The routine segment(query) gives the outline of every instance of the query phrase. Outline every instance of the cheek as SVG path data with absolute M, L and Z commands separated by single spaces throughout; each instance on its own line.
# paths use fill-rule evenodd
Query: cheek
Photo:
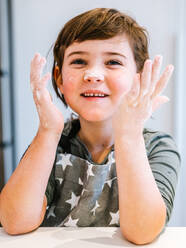
M 129 73 L 125 73 L 127 74 L 121 75 L 121 74 L 113 76 L 113 80 L 110 81 L 115 83 L 112 84 L 113 89 L 116 93 L 120 95 L 125 94 L 126 94 L 130 91 L 133 81 L 133 79 L 134 75 Z
M 76 83 L 77 77 L 71 73 L 65 72 L 67 73 L 63 73 L 63 87 L 64 95 L 68 95 L 69 93 L 74 92 L 77 84 Z

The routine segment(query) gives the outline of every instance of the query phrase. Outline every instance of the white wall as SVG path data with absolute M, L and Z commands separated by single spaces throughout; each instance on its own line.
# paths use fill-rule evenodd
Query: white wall
M 175 81 L 173 89 L 174 93 L 173 95 L 174 105 L 174 121 L 173 119 L 174 127 L 174 134 L 175 138 L 179 151 L 181 155 L 182 162 L 176 196 L 175 201 L 175 206 L 170 224 L 174 224 L 182 226 L 186 226 L 186 213 L 185 209 L 186 203 L 186 197 L 185 188 L 186 184 L 185 180 L 186 170 L 186 156 L 185 152 L 186 142 L 186 133 L 185 129 L 186 123 L 186 117 L 185 110 L 186 100 L 185 96 L 186 88 L 185 79 L 186 81 L 185 68 L 186 46 L 186 14 L 185 16 L 186 10 L 186 4 L 184 0 L 179 0 L 179 17 L 176 22 L 179 35 L 177 36 L 176 45 L 175 57 L 175 61 L 177 68 L 175 75 Z
M 16 90 L 15 94 L 16 100 L 16 134 L 17 162 L 26 148 L 33 138 L 37 130 L 38 123 L 38 119 L 35 107 L 33 102 L 29 84 L 29 68 L 31 59 L 35 52 L 39 51 L 42 55 L 46 55 L 49 49 L 55 40 L 58 33 L 66 21 L 70 18 L 86 10 L 97 7 L 108 7 L 117 8 L 135 17 L 140 24 L 146 27 L 150 35 L 150 53 L 152 57 L 156 54 L 162 54 L 164 58 L 163 66 L 169 63 L 175 64 L 176 60 L 176 48 L 175 44 L 179 31 L 178 27 L 179 11 L 178 0 L 139 0 L 114 0 L 96 0 L 92 1 L 82 0 L 70 0 L 66 1 L 58 0 L 13 0 L 14 39 L 15 57 L 15 86 Z M 175 123 L 174 118 L 175 114 L 174 109 L 175 109 L 174 102 L 175 98 L 174 91 L 174 85 L 177 83 L 174 76 L 170 82 L 165 92 L 165 94 L 172 100 L 163 106 L 154 115 L 155 119 L 148 122 L 147 126 L 155 129 L 165 131 L 176 137 Z M 179 225 L 183 224 L 183 219 L 179 208 L 182 203 L 181 197 L 176 203 L 174 214 L 172 220 L 171 225 Z M 68 113 L 63 106 L 55 97 L 50 86 L 49 87 L 55 101 L 67 118 Z M 50 54 L 46 71 L 51 69 L 51 52 Z M 178 69 L 175 67 L 175 76 Z M 184 221 L 186 225 L 186 218 Z

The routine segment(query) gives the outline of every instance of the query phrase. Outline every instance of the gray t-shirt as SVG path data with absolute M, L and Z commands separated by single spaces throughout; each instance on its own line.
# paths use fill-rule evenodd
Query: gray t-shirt
M 114 150 L 113 144 L 112 149 L 101 164 L 95 163 L 92 160 L 91 155 L 86 146 L 78 137 L 77 134 L 80 128 L 80 123 L 78 119 L 66 122 L 57 150 L 55 162 L 47 185 L 46 194 L 48 205 L 44 220 L 41 226 L 77 226 L 81 227 L 94 226 L 119 226 L 119 213 L 118 190 Z M 176 187 L 178 179 L 178 173 L 180 166 L 180 157 L 177 151 L 177 148 L 171 136 L 165 133 L 144 128 L 143 133 L 147 155 L 152 172 L 160 192 L 166 205 L 167 212 L 166 225 L 170 218 L 172 210 Z

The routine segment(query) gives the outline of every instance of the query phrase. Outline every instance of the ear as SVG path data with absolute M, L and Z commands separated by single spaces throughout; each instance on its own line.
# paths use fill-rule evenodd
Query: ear
M 56 82 L 57 86 L 63 95 L 63 91 L 62 76 L 60 70 L 58 66 L 55 66 L 54 73 L 54 78 Z

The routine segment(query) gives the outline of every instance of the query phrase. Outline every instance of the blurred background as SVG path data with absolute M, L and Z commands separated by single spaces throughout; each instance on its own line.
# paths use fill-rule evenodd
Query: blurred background
M 30 61 L 36 52 L 40 52 L 43 56 L 47 56 L 47 64 L 43 72 L 51 71 L 52 61 L 52 54 L 51 47 L 55 41 L 59 32 L 65 23 L 69 19 L 82 12 L 97 7 L 103 7 L 116 8 L 132 16 L 140 24 L 148 30 L 150 37 L 150 55 L 152 59 L 157 54 L 163 54 L 163 67 L 170 63 L 174 64 L 175 68 L 174 74 L 165 90 L 165 94 L 170 98 L 170 102 L 165 104 L 153 114 L 153 118 L 146 123 L 146 126 L 157 130 L 164 131 L 172 135 L 177 145 L 182 158 L 182 166 L 180 172 L 179 182 L 177 187 L 173 213 L 168 226 L 186 226 L 186 193 L 184 190 L 186 187 L 186 180 L 183 179 L 186 174 L 186 158 L 184 152 L 186 145 L 186 115 L 184 109 L 186 105 L 186 98 L 183 93 L 186 93 L 184 64 L 186 55 L 186 34 L 185 30 L 186 22 L 186 6 L 183 0 L 139 0 L 96 0 L 92 1 L 82 0 L 70 0 L 66 1 L 62 0 L 0 0 L 0 190 L 7 181 L 19 162 L 22 155 L 36 134 L 38 126 L 38 117 L 30 89 L 29 78 Z M 60 101 L 57 99 L 51 86 L 51 81 L 48 86 L 54 101 L 64 114 L 66 120 L 70 114 L 70 109 L 65 109 Z

